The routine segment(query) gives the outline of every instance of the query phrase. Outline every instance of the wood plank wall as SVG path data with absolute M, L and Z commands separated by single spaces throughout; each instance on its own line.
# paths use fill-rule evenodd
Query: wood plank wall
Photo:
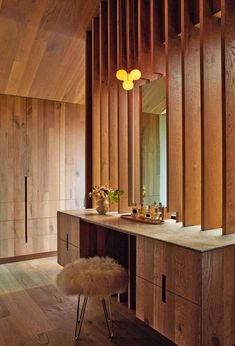
M 0 257 L 10 257 L 56 250 L 56 216 L 57 210 L 76 209 L 83 207 L 85 191 L 84 185 L 85 179 L 85 105 L 68 104 L 46 100 L 28 98 L 5 95 L 0 95 L 0 174 L 1 178 L 0 191 Z M 27 225 L 27 243 L 25 239 L 25 233 Z M 26 196 L 25 183 L 27 183 L 27 194 Z
M 128 210 L 131 203 L 139 201 L 141 193 L 141 182 L 140 171 L 141 159 L 140 144 L 141 138 L 140 133 L 141 85 L 166 73 L 167 120 L 168 124 L 168 180 L 167 184 L 168 194 L 168 210 L 177 212 L 178 220 L 182 220 L 185 225 L 201 224 L 204 230 L 222 226 L 222 212 L 224 233 L 235 232 L 235 204 L 234 200 L 235 191 L 233 161 L 233 137 L 234 91 L 233 77 L 234 73 L 234 0 L 223 0 L 221 5 L 219 0 L 208 1 L 196 0 L 109 0 L 100 4 L 100 18 L 93 18 L 92 35 L 92 86 L 93 154 L 92 167 L 93 185 L 103 182 L 125 190 L 125 194 L 119 203 L 119 211 L 124 212 Z M 131 93 L 124 91 L 120 82 L 115 81 L 115 71 L 120 68 L 128 69 L 141 68 L 142 79 Z M 223 152 L 223 183 L 222 180 L 222 148 Z M 222 41 L 221 38 L 221 27 L 220 16 L 222 20 Z M 97 25 L 101 30 L 97 34 Z

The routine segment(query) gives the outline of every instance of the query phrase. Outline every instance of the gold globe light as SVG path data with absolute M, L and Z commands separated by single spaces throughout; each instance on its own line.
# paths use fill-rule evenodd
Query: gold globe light
M 129 80 L 139 80 L 141 78 L 141 74 L 140 70 L 136 69 L 133 69 L 129 74 Z
M 127 72 L 123 69 L 119 69 L 116 73 L 116 78 L 121 81 L 123 81 L 127 80 L 128 75 Z
M 133 81 L 126 79 L 128 80 L 123 81 L 122 85 L 124 89 L 128 91 L 133 89 L 134 86 Z

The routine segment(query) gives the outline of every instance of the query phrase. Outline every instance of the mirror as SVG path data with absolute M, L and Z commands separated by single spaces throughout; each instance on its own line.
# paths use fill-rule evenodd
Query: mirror
M 143 205 L 152 205 L 155 201 L 158 205 L 160 201 L 165 207 L 167 204 L 167 167 L 166 144 L 167 140 L 166 119 L 166 80 L 164 76 L 142 86 L 142 119 L 141 123 L 142 141 L 142 201 Z

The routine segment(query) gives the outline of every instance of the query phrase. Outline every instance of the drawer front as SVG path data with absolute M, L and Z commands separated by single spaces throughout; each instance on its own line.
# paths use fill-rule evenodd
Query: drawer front
M 63 266 L 64 266 L 69 263 L 73 263 L 72 262 L 80 257 L 80 252 L 79 248 L 72 245 L 71 244 L 59 239 L 58 240 L 58 263 Z
M 68 241 L 71 244 L 77 247 L 79 247 L 80 232 L 80 222 L 79 218 L 68 215 L 58 212 L 57 215 L 57 222 L 58 238 L 66 242 Z
M 186 300 L 167 291 L 163 300 L 162 287 L 159 287 L 141 278 L 137 277 L 136 306 L 136 316 L 150 326 L 180 346 L 196 346 L 200 345 L 201 329 L 201 308 L 197 305 Z
M 163 274 L 166 278 L 166 286 L 167 290 L 200 305 L 201 303 L 201 253 L 192 250 L 144 237 L 137 237 L 137 276 L 141 277 L 159 286 L 162 286 Z
M 151 327 L 154 327 L 154 285 L 148 281 L 138 277 L 136 277 L 136 317 L 143 321 L 144 322 Z
M 164 303 L 162 297 L 162 288 L 154 285 L 154 296 L 155 300 L 154 317 L 154 329 L 155 329 L 178 345 L 183 346 L 196 346 L 200 345 L 201 333 L 201 308 L 197 305 L 188 301 L 168 291 L 166 291 Z

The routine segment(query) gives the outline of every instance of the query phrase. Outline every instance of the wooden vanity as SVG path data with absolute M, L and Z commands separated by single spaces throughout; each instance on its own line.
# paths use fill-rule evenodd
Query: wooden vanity
M 86 210 L 58 212 L 58 263 L 63 266 L 79 257 L 96 256 L 110 256 L 118 260 L 129 271 L 128 304 L 129 308 L 136 309 L 136 316 L 150 326 L 174 342 L 178 345 L 192 346 L 197 345 L 210 346 L 231 346 L 235 344 L 235 234 L 223 236 L 220 229 L 202 232 L 199 226 L 187 227 L 182 227 L 182 224 L 168 219 L 163 225 L 147 225 L 120 219 L 119 215 L 114 213 L 104 216 L 97 215 L 95 210 Z

